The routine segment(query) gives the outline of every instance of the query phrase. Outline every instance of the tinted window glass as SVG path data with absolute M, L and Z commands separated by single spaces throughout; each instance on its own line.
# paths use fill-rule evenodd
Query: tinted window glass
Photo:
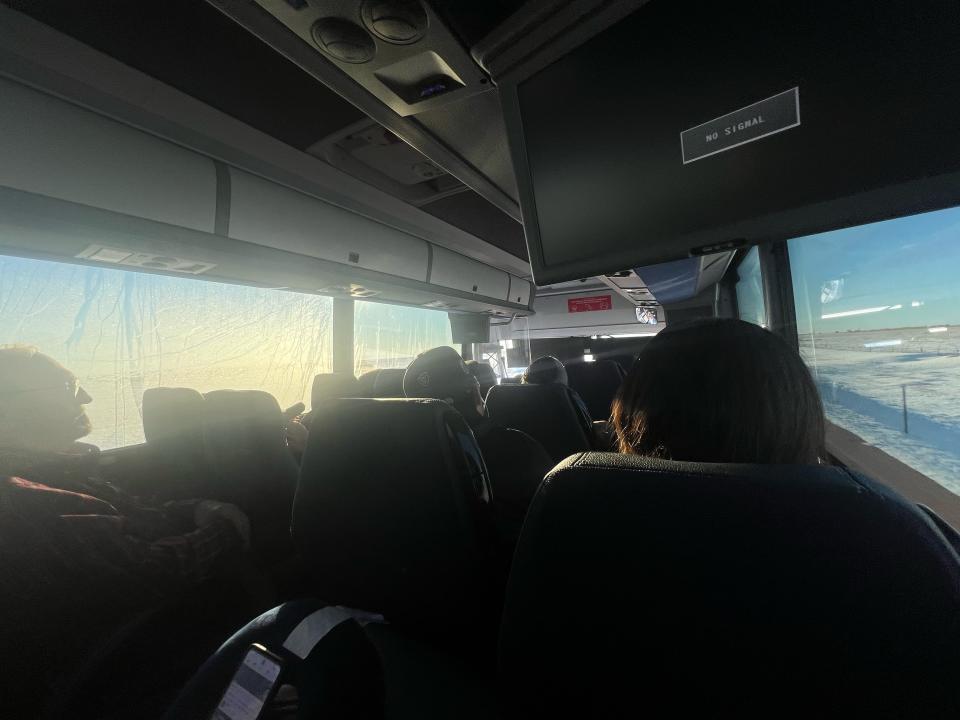
M 498 378 L 519 377 L 532 362 L 528 323 L 527 317 L 520 317 L 507 324 L 490 324 L 490 342 L 473 344 L 473 357 L 481 362 L 486 362 L 493 368 Z
M 155 386 L 184 386 L 204 392 L 217 389 L 262 389 L 274 394 L 284 407 L 307 398 L 314 374 L 332 370 L 332 302 L 330 298 L 184 278 L 0 256 L 0 344 L 31 344 L 71 369 L 94 401 L 87 410 L 95 428 L 87 440 L 105 449 L 143 441 L 141 406 L 143 390 Z
M 795 239 L 789 243 L 801 353 L 813 369 L 830 419 L 952 490 L 960 493 L 960 241 L 960 208 L 956 208 Z
M 370 370 L 384 368 L 404 368 L 420 353 L 430 348 L 447 345 L 457 348 L 453 345 L 450 325 L 446 312 L 433 310 L 361 301 L 356 301 L 354 312 L 354 369 L 358 376 Z
M 767 327 L 767 321 L 758 248 L 753 246 L 737 268 L 738 278 L 736 289 L 739 317 L 744 320 L 763 327 Z

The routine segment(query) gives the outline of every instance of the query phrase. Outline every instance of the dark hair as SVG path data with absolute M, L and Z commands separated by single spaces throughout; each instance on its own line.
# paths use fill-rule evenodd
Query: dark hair
M 766 330 L 740 320 L 721 319 L 684 324 L 664 330 L 645 347 L 617 393 L 610 418 L 620 452 L 685 461 L 762 463 L 767 464 L 815 464 L 825 456 L 824 442 L 825 422 L 822 404 L 812 376 L 797 352 L 780 337 Z

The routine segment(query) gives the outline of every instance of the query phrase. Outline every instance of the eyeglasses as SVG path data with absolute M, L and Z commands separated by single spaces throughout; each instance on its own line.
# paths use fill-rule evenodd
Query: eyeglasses
M 58 385 L 58 384 L 40 387 L 30 388 L 25 388 L 14 390 L 0 391 L 0 395 L 6 396 L 17 395 L 25 393 L 41 392 L 53 390 L 64 390 L 71 398 L 76 399 L 79 395 L 82 389 L 77 378 L 71 378 Z

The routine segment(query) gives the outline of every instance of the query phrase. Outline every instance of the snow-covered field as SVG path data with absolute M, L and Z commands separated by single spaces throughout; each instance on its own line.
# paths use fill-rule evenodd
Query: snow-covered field
M 932 332 L 927 327 L 810 335 L 800 337 L 801 354 L 814 370 L 828 418 L 960 495 L 960 327 L 952 326 Z

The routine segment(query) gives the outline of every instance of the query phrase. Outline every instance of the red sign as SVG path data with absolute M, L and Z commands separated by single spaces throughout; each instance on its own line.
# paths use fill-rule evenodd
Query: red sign
M 612 295 L 597 296 L 574 298 L 567 301 L 569 313 L 604 311 L 612 309 Z

